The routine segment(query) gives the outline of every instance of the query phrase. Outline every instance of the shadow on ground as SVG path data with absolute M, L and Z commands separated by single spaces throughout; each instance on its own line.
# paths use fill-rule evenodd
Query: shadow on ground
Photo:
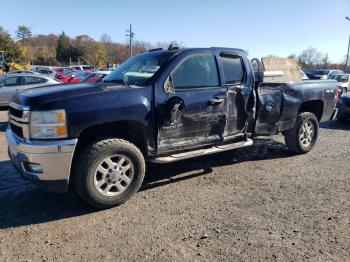
M 66 194 L 48 194 L 24 180 L 13 170 L 9 161 L 0 162 L 0 173 L 3 177 L 0 181 L 0 229 L 42 223 L 73 217 L 84 215 L 98 211 L 88 206 L 73 192 Z M 147 191 L 162 186 L 196 177 L 210 174 L 213 168 L 219 166 L 231 165 L 238 162 L 284 158 L 292 156 L 287 150 L 284 144 L 268 139 L 256 138 L 253 147 L 197 158 L 190 160 L 181 161 L 176 163 L 161 165 L 149 164 L 147 169 L 146 180 L 139 191 Z M 183 174 L 190 171 L 190 174 Z M 14 181 L 12 185 L 10 181 Z
M 350 130 L 350 120 L 344 120 L 342 121 L 335 120 L 331 121 L 328 121 L 320 124 L 320 127 L 326 129 L 343 130 Z

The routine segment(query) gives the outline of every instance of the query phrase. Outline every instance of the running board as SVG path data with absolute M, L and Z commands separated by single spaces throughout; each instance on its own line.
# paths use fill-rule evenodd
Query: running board
M 252 140 L 248 138 L 244 141 L 228 144 L 216 146 L 210 148 L 197 150 L 188 152 L 181 153 L 163 157 L 161 157 L 151 160 L 151 162 L 158 163 L 166 163 L 173 162 L 190 158 L 202 156 L 230 150 L 246 147 L 250 146 L 253 144 L 253 140 Z

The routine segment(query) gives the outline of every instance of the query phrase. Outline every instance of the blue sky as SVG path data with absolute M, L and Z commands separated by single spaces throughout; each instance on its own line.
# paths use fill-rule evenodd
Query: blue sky
M 58 34 L 64 30 L 69 35 L 73 37 L 80 34 L 87 34 L 98 40 L 103 33 L 109 34 L 115 42 L 126 43 L 125 30 L 131 22 L 133 26 L 137 39 L 150 42 L 178 40 L 188 47 L 202 47 L 219 46 L 243 48 L 249 51 L 250 56 L 259 57 L 271 54 L 282 56 L 286 56 L 292 53 L 298 54 L 304 49 L 310 46 L 316 47 L 320 51 L 327 52 L 333 62 L 339 62 L 344 59 L 347 49 L 347 43 L 350 32 L 350 22 L 345 20 L 345 16 L 350 16 L 350 0 L 279 0 L 246 0 L 242 1 L 226 0 L 187 0 L 167 1 L 155 0 L 131 1 L 107 0 L 103 1 L 61 0 L 47 0 L 43 1 L 35 0 L 0 0 L 1 25 L 13 35 L 18 25 L 26 25 L 31 27 L 34 34 L 44 34 L 53 33 Z

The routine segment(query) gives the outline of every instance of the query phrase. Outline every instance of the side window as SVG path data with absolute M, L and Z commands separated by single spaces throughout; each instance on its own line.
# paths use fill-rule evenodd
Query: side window
M 8 78 L 3 81 L 3 85 L 6 86 L 16 86 L 17 84 L 17 77 L 12 77 Z
M 29 76 L 26 76 L 25 79 L 25 83 L 26 85 L 30 85 L 42 83 L 46 82 L 48 81 L 44 78 L 36 77 Z
M 219 82 L 218 71 L 214 55 L 210 54 L 198 54 L 190 56 L 181 62 L 179 66 L 175 70 L 172 74 L 172 79 L 174 88 L 177 89 L 202 88 L 205 87 L 219 87 Z
M 223 65 L 224 71 L 225 80 L 227 85 L 237 85 L 242 84 L 245 80 L 245 70 L 243 66 L 243 62 L 240 56 L 221 56 L 221 60 Z
M 38 83 L 44 83 L 48 82 L 48 80 L 44 78 L 38 78 Z
M 25 79 L 25 84 L 28 85 L 36 84 L 35 78 L 31 76 L 26 76 Z

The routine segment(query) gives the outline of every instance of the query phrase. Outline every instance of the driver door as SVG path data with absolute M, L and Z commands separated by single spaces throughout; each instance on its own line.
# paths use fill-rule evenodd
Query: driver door
M 168 95 L 165 102 L 161 103 L 161 107 L 158 111 L 158 121 L 159 125 L 158 134 L 158 153 L 161 154 L 187 150 L 213 144 L 222 140 L 226 124 L 226 114 L 227 92 L 226 86 L 221 86 L 218 71 L 217 62 L 215 57 L 211 52 L 201 53 L 189 54 L 179 62 L 166 81 L 164 89 L 167 90 L 166 86 L 171 85 L 172 93 Z

